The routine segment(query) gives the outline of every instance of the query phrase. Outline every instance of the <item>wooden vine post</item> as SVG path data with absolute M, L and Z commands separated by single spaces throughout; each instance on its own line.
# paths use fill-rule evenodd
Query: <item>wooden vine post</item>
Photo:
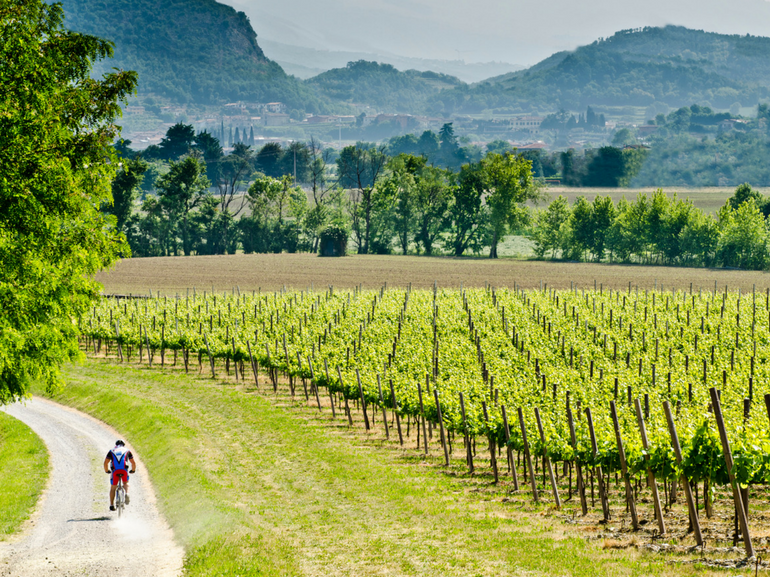
M 296 352 L 298 367 L 298 374 L 302 380 L 303 386 L 304 394 L 306 398 L 306 403 L 309 402 L 309 396 L 307 387 L 306 378 L 302 374 L 301 357 L 299 351 Z
M 499 482 L 499 476 L 496 455 L 496 445 L 489 421 L 489 417 L 486 402 L 482 402 L 482 407 L 487 431 L 490 455 L 490 464 L 493 471 L 494 479 L 495 484 Z
M 323 411 L 322 410 L 319 393 L 317 380 L 314 371 L 312 360 L 309 356 L 308 359 L 308 364 L 311 376 L 311 381 L 313 384 L 313 388 L 315 395 L 319 412 Z
M 234 373 L 236 382 L 238 382 L 239 378 L 238 373 L 238 363 L 236 359 L 236 354 L 235 341 L 233 336 L 232 339 L 232 353 L 234 369 Z
M 332 413 L 332 417 L 336 419 L 336 413 L 334 403 L 334 399 L 331 387 L 331 382 L 329 374 L 328 363 L 326 358 L 324 358 L 324 367 L 327 385 L 327 389 L 329 394 Z
M 650 460 L 649 454 L 645 454 L 646 467 L 648 478 L 648 482 L 651 488 L 653 498 L 655 515 L 658 522 L 659 532 L 660 536 L 666 534 L 665 522 L 663 518 L 659 494 L 655 476 L 649 464 Z M 637 397 L 635 400 L 635 409 L 642 442 L 642 446 L 645 453 L 649 450 L 649 444 L 640 401 Z
M 616 440 L 621 468 L 625 486 L 626 498 L 629 508 L 631 514 L 633 531 L 637 531 L 639 528 L 638 518 L 635 503 L 633 491 L 628 473 L 626 458 L 620 430 L 615 401 L 610 401 L 611 415 L 615 431 Z
M 703 540 L 698 516 L 689 482 L 683 472 L 680 479 L 684 487 L 687 504 L 691 522 L 695 535 L 696 542 L 700 547 L 703 543 Z M 682 460 L 682 456 L 681 449 L 669 401 L 664 401 L 663 405 L 668 425 L 672 446 L 674 450 L 677 464 L 681 466 Z
M 459 398 L 463 424 L 464 442 L 466 449 L 466 461 L 469 468 L 469 473 L 474 474 L 474 468 L 473 457 L 469 432 L 464 401 L 464 397 L 462 391 L 459 391 Z
M 115 326 L 116 342 L 118 350 L 120 360 L 121 364 L 124 361 L 120 339 L 119 324 L 117 320 L 115 322 Z
M 216 379 L 215 370 L 215 365 L 213 356 L 212 356 L 207 334 L 204 333 L 204 340 L 206 345 L 207 353 L 209 358 L 212 375 L 212 379 Z M 149 352 L 148 355 L 149 357 Z
M 248 340 L 246 342 L 249 355 L 250 359 L 250 362 L 252 369 L 255 381 L 255 385 L 257 389 L 259 388 L 258 377 L 258 371 L 250 344 Z M 186 356 L 185 359 L 186 361 Z
M 438 391 L 435 385 L 433 391 L 437 411 L 437 415 L 440 431 L 440 437 L 444 453 L 445 459 L 445 466 L 449 467 L 450 463 L 450 459 L 446 439 L 446 435 L 443 422 L 443 418 L 439 398 Z
M 389 379 L 389 383 L 391 392 L 393 413 L 394 413 L 396 423 L 399 436 L 399 441 L 401 446 L 403 446 L 403 438 L 398 407 L 397 400 L 394 387 L 393 379 Z
M 145 340 L 146 344 L 147 352 L 149 367 L 152 368 L 153 356 L 150 346 L 146 326 L 145 329 Z M 100 347 L 101 349 L 101 345 L 100 343 Z
M 383 422 L 385 430 L 386 439 L 389 439 L 389 432 L 387 414 L 383 396 L 382 392 L 381 379 L 379 372 L 377 375 L 377 380 L 379 397 L 380 405 L 382 410 Z
M 268 372 L 271 380 L 273 384 L 274 393 L 277 393 L 277 379 L 274 368 L 269 365 L 271 364 L 270 349 L 268 343 L 265 343 L 266 352 L 267 354 Z
M 581 506 L 581 510 L 584 517 L 588 512 L 584 481 L 582 473 L 582 467 L 577 456 L 577 443 L 573 415 L 571 409 L 568 405 L 567 408 L 567 417 L 570 430 L 571 445 L 575 454 L 575 463 L 577 475 L 577 483 Z
M 553 474 L 553 468 L 550 457 L 548 455 L 548 447 L 545 441 L 545 434 L 543 431 L 543 424 L 540 418 L 540 410 L 535 406 L 535 419 L 537 422 L 537 429 L 540 434 L 540 441 L 543 446 L 543 457 L 545 460 L 545 464 L 548 469 L 548 476 L 551 481 L 551 489 L 553 492 L 553 500 L 556 501 L 556 508 L 561 510 L 561 499 L 559 496 L 559 488 L 556 484 L 556 478 Z
M 421 421 L 422 427 L 422 434 L 424 445 L 424 450 L 426 456 L 429 452 L 428 445 L 427 432 L 426 428 L 424 406 L 423 402 L 422 389 L 420 382 L 418 381 L 417 385 L 418 387 L 418 395 L 419 399 L 420 411 L 422 417 Z M 418 434 L 419 436 L 419 429 Z
M 340 384 L 340 388 L 342 389 L 342 395 L 344 399 L 345 403 L 345 410 L 347 417 L 348 415 L 349 426 L 353 426 L 352 414 L 351 413 L 347 396 L 344 390 L 343 380 L 340 368 L 338 364 L 337 368 L 338 376 Z
M 750 535 L 746 510 L 741 494 L 740 489 L 736 481 L 734 469 L 734 463 L 723 417 L 719 395 L 717 389 L 713 387 L 709 389 L 715 418 L 717 422 L 726 465 L 729 476 L 732 489 L 735 506 L 735 510 L 738 517 L 747 557 L 754 557 L 755 553 Z
M 603 521 L 608 522 L 610 518 L 609 504 L 601 465 L 596 465 L 594 469 L 598 478 L 599 490 L 603 513 Z M 593 459 L 596 460 L 598 455 L 598 449 L 591 411 L 590 408 L 586 408 L 586 417 L 590 435 Z
M 519 491 L 519 485 L 517 476 L 516 465 L 510 444 L 511 438 L 509 425 L 505 406 L 501 404 L 501 409 L 502 415 L 506 438 L 506 445 L 508 461 L 510 464 L 510 468 L 515 491 Z
M 534 468 L 533 468 L 531 455 L 527 438 L 526 428 L 522 408 L 517 409 L 522 437 L 522 441 L 528 469 L 530 482 L 533 494 L 533 498 L 536 503 L 539 502 Z

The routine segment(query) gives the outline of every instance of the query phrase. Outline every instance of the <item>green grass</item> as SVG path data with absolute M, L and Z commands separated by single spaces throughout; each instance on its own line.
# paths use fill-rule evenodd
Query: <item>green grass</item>
M 16 532 L 24 521 L 28 519 L 40 496 L 45 487 L 48 474 L 48 453 L 41 439 L 28 427 L 20 421 L 0 411 L 0 541 Z
M 381 435 L 347 430 L 341 418 L 333 422 L 328 414 L 255 393 L 174 372 L 134 368 L 93 360 L 82 366 L 64 367 L 68 385 L 54 399 L 94 415 L 117 428 L 137 450 L 140 468 L 145 466 L 155 486 L 161 509 L 188 552 L 185 564 L 187 575 L 551 575 L 621 575 L 704 574 L 691 566 L 673 567 L 660 558 L 630 550 L 606 551 L 588 542 L 545 507 L 534 513 L 519 512 L 517 505 L 504 501 L 505 488 L 492 488 L 483 476 L 469 480 L 459 463 L 447 474 L 435 460 L 421 458 L 416 451 L 383 441 Z

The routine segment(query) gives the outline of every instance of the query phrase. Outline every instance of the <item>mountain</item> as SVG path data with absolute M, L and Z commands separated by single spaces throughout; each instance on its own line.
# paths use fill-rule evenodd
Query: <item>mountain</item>
M 281 101 L 294 108 L 311 112 L 322 112 L 330 108 L 330 103 L 317 95 L 300 81 L 286 74 L 280 66 L 266 57 L 257 41 L 257 36 L 246 14 L 212 0 L 62 0 L 66 18 L 65 25 L 72 30 L 108 39 L 115 43 L 114 58 L 99 64 L 96 73 L 107 71 L 114 67 L 139 71 L 139 95 L 155 95 L 165 101 L 182 104 L 214 105 L 234 101 L 259 102 Z
M 414 70 L 400 71 L 391 65 L 360 60 L 348 63 L 346 67 L 330 70 L 305 81 L 320 93 L 332 100 L 353 105 L 368 105 L 385 112 L 417 113 L 423 111 L 428 98 L 445 90 L 466 85 L 455 77 L 433 72 L 421 72 Z
M 431 71 L 454 76 L 465 82 L 477 82 L 494 76 L 498 76 L 523 69 L 522 66 L 505 62 L 468 63 L 461 60 L 442 60 L 405 57 L 389 53 L 380 53 L 322 50 L 263 39 L 259 42 L 265 52 L 288 73 L 306 79 L 331 69 L 345 67 L 347 63 L 361 60 L 374 61 L 384 64 L 390 64 L 400 71 L 412 70 Z
M 293 0 L 284 3 L 272 0 L 220 0 L 247 13 L 258 26 L 259 39 L 323 50 L 355 52 L 381 55 L 388 54 L 443 60 L 462 59 L 475 62 L 504 61 L 531 65 L 558 51 L 571 50 L 622 29 L 673 24 L 728 34 L 752 34 L 767 35 L 770 18 L 770 2 L 763 0 L 647 0 L 592 0 L 588 3 L 569 0 L 540 0 L 536 2 L 485 0 L 470 2 L 438 0 Z M 377 57 L 363 57 L 375 61 L 394 63 Z M 463 76 L 449 71 L 434 69 L 456 75 L 465 80 Z
M 624 106 L 651 106 L 657 103 L 670 107 L 677 107 L 698 102 L 725 109 L 736 103 L 746 106 L 756 105 L 759 100 L 770 97 L 770 38 L 717 34 L 673 26 L 622 31 L 571 52 L 560 52 L 526 70 L 495 77 L 473 86 L 463 86 L 431 97 L 431 107 L 446 113 L 459 112 L 471 113 L 491 109 L 529 110 L 533 107 L 548 109 L 582 109 L 589 105 Z

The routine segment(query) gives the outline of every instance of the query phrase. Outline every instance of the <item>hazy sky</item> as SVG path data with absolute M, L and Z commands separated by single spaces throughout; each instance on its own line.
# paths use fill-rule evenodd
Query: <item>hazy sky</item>
M 321 49 L 390 53 L 421 58 L 460 59 L 472 62 L 497 60 L 526 65 L 534 63 L 558 50 L 569 49 L 612 34 L 617 30 L 652 25 L 676 24 L 716 32 L 770 36 L 770 0 L 588 0 L 583 2 L 570 0 L 278 0 L 219 0 L 247 13 L 259 37 L 275 41 Z

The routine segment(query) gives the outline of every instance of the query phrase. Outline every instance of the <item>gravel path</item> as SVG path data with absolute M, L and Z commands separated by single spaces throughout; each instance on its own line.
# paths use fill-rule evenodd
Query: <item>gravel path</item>
M 134 452 L 137 465 L 137 474 L 131 476 L 129 493 L 132 501 L 122 518 L 109 511 L 109 477 L 104 473 L 102 463 L 107 452 L 121 436 L 116 431 L 87 415 L 46 400 L 36 398 L 23 404 L 17 404 L 1 409 L 24 422 L 42 438 L 50 453 L 51 475 L 48 488 L 26 530 L 16 539 L 9 543 L 0 543 L 0 576 L 29 577 L 63 576 L 116 577 L 122 576 L 173 577 L 180 575 L 183 561 L 183 550 L 174 541 L 172 532 L 157 510 L 154 492 L 144 470 L 140 454 Z

